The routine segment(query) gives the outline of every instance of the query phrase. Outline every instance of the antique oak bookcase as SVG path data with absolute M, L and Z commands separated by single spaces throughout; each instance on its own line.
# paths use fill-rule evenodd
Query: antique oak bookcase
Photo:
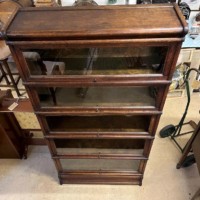
M 187 32 L 187 26 L 179 9 L 175 4 L 157 5 L 113 6 L 81 7 L 45 8 L 29 8 L 19 9 L 12 17 L 2 33 L 10 48 L 40 124 L 47 142 L 51 155 L 57 169 L 60 183 L 134 184 L 142 184 L 143 176 L 163 107 L 184 36 Z

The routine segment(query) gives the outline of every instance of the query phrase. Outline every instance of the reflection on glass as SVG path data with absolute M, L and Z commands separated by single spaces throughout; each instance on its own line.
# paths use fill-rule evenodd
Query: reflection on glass
M 144 146 L 145 141 L 141 139 L 129 140 L 131 139 L 122 139 L 118 140 L 108 139 L 69 139 L 67 140 L 59 139 L 54 140 L 57 149 L 57 153 L 60 155 L 69 154 L 89 154 L 87 155 L 95 154 L 99 154 L 97 155 L 104 154 L 125 154 L 138 155 L 142 156 L 142 154 Z
M 36 89 L 38 95 L 40 100 L 41 107 L 52 106 L 62 106 L 60 107 L 66 106 L 75 107 L 112 107 L 145 107 L 154 108 L 155 106 L 157 91 L 157 89 L 153 87 L 145 86 L 132 87 L 126 86 L 121 87 L 101 86 L 96 87 L 92 86 L 86 87 L 76 87 L 68 88 L 70 87 L 64 88 L 65 87 L 47 88 L 41 87 Z
M 140 161 L 141 160 L 118 160 L 100 159 L 60 159 L 61 164 L 64 171 L 73 170 L 85 170 L 83 171 L 92 170 L 113 170 L 111 171 L 117 170 L 115 171 L 120 170 L 137 171 L 139 167 Z
M 138 131 L 143 132 L 147 131 L 149 126 L 150 121 L 150 117 L 148 116 L 115 116 L 111 115 L 107 116 L 108 115 L 104 116 L 47 116 L 46 119 L 48 125 L 50 130 L 56 132 L 56 131 L 79 132 L 89 132 L 93 131 L 98 132 L 115 132 L 119 131 L 130 132 L 134 132 Z
M 116 48 L 85 48 L 79 49 L 75 48 L 57 49 L 44 49 L 46 50 L 37 49 L 24 52 L 24 56 L 27 62 L 29 69 L 31 75 L 115 75 L 148 74 L 155 74 L 162 73 L 163 69 L 164 62 L 167 51 L 167 47 L 118 47 Z

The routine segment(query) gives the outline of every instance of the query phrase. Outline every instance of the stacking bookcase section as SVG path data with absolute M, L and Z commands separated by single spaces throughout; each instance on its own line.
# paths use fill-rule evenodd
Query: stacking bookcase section
M 24 84 L 42 129 L 57 170 L 60 183 L 128 184 L 137 184 L 141 185 L 145 169 L 167 94 L 182 42 L 187 31 L 187 27 L 183 17 L 177 5 L 172 4 L 160 5 L 110 6 L 85 7 L 31 8 L 20 9 L 15 13 L 2 33 L 8 44 L 17 65 Z
M 119 156 L 125 154 L 127 154 L 127 158 L 129 156 L 142 156 L 145 143 L 145 139 L 101 139 L 98 138 L 94 139 L 65 139 L 67 140 L 60 139 L 56 139 L 54 140 L 55 146 L 57 153 L 57 155 L 61 156 L 64 155 L 72 155 L 72 156 L 77 154 L 83 157 L 85 156 L 88 157 L 92 157 L 97 156 L 97 159 L 99 156 L 104 157 L 116 157 L 113 155 L 117 155 Z
M 48 128 L 50 132 L 83 132 L 81 131 L 86 132 L 118 132 L 122 131 L 127 132 L 144 132 L 148 130 L 148 128 L 150 121 L 150 117 L 148 116 L 124 116 L 126 115 L 121 116 L 117 115 L 102 116 L 96 115 L 98 116 L 48 116 L 46 117 L 46 121 L 48 125 Z
M 167 74 L 167 67 L 164 65 L 167 65 L 166 57 L 169 50 L 170 46 L 157 46 L 149 44 L 151 46 L 139 46 L 135 45 L 131 47 L 99 47 L 94 45 L 88 49 L 88 47 L 82 48 L 74 47 L 76 48 L 69 48 L 41 49 L 23 49 L 23 55 L 31 54 L 38 58 L 40 58 L 42 62 L 36 62 L 33 58 L 29 57 L 25 57 L 24 64 L 26 67 L 27 73 L 29 77 L 38 78 L 42 76 L 47 79 L 49 79 L 56 76 L 62 79 L 67 78 L 71 78 L 76 77 L 80 75 L 84 77 L 94 77 L 117 76 L 124 77 L 128 75 L 135 77 L 139 75 L 146 77 L 150 74 L 154 76 L 163 76 Z M 46 70 L 40 66 L 43 65 L 46 67 Z
M 40 120 L 43 125 L 45 132 L 45 136 L 50 138 L 54 137 L 58 138 L 59 137 L 71 138 L 78 137 L 82 137 L 86 138 L 91 137 L 96 137 L 100 138 L 103 137 L 112 138 L 116 137 L 129 138 L 134 138 L 139 137 L 146 138 L 146 136 L 153 136 L 155 132 L 154 131 L 155 124 L 158 119 L 160 115 L 144 115 L 88 115 L 87 116 L 83 115 L 40 115 Z
M 140 182 L 142 178 L 142 168 L 146 163 L 148 156 L 144 149 L 148 148 L 151 143 L 150 140 L 154 137 L 149 137 L 145 139 L 124 139 L 123 137 L 110 139 L 98 137 L 94 139 L 85 139 L 87 138 L 79 139 L 50 139 L 50 144 L 55 151 L 53 157 L 56 161 L 60 167 L 60 174 L 64 174 L 70 176 L 70 174 L 79 174 L 83 173 L 87 174 L 91 181 L 94 179 L 94 173 L 98 178 L 99 182 L 103 181 L 102 176 L 110 173 L 116 176 L 122 176 L 133 175 L 138 177 L 138 180 L 134 178 L 132 180 Z M 68 181 L 64 179 L 63 182 Z
M 48 87 L 41 86 L 35 87 L 30 87 L 30 89 L 36 98 L 36 106 L 40 105 L 39 110 L 47 108 L 50 109 L 64 109 L 69 110 L 73 109 L 76 110 L 92 108 L 98 110 L 115 109 L 122 108 L 131 110 L 138 109 L 150 109 L 159 110 L 160 104 L 166 88 L 167 82 L 164 86 L 160 84 L 155 85 L 137 86 L 112 86 L 108 85 L 104 86 L 98 85 L 89 85 L 61 87 L 60 86 L 52 87 L 50 83 Z

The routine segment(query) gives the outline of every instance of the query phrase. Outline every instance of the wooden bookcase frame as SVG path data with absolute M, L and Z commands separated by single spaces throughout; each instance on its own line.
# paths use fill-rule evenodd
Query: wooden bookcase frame
M 3 34 L 9 46 L 18 68 L 35 112 L 39 121 L 52 157 L 58 172 L 58 177 L 61 183 L 84 183 L 107 184 L 137 184 L 141 185 L 145 169 L 164 104 L 180 50 L 182 42 L 187 31 L 187 25 L 176 3 L 163 5 L 146 5 L 124 6 L 106 6 L 78 8 L 31 8 L 21 9 L 13 15 Z M 74 48 L 141 47 L 167 47 L 167 51 L 162 74 L 96 75 L 75 75 L 61 76 L 31 75 L 26 61 L 23 55 L 23 51 L 27 51 L 31 49 L 55 49 Z M 145 107 L 123 107 L 110 106 L 112 107 L 94 106 L 81 108 L 61 106 L 52 106 L 42 107 L 37 93 L 37 88 L 44 87 L 82 87 L 92 86 L 96 87 L 101 86 L 107 87 L 108 86 L 116 87 L 123 86 L 154 86 L 159 88 L 155 103 L 155 107 L 151 108 Z M 107 115 L 128 115 L 130 116 L 143 115 L 150 117 L 149 128 L 145 131 L 132 132 L 118 131 L 113 132 L 83 131 L 50 131 L 46 120 L 46 116 L 105 116 Z M 103 139 L 108 140 L 121 139 L 141 139 L 145 140 L 143 151 L 143 155 L 93 154 L 89 155 L 73 154 L 58 155 L 56 150 L 55 139 L 67 140 L 70 139 Z M 64 170 L 62 165 L 59 159 L 87 159 L 126 160 L 141 160 L 137 171 L 119 170 Z M 59 20 L 58 12 L 62 12 L 63 16 L 68 16 L 66 24 Z M 146 17 L 140 25 L 135 16 L 141 16 L 142 11 L 142 17 Z M 119 17 L 117 22 L 113 16 L 110 21 L 106 18 L 117 13 Z M 41 27 L 41 21 L 42 17 L 50 17 L 54 20 L 50 22 L 45 18 Z M 22 22 L 21 30 L 15 25 Z M 151 17 L 147 14 L 150 10 L 154 13 Z M 91 23 L 88 23 L 88 17 L 91 17 Z M 32 19 L 26 16 L 34 16 Z M 30 20 L 34 24 L 30 26 Z

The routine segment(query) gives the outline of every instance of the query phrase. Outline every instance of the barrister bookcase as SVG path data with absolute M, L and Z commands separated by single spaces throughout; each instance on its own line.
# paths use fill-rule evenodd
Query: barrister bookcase
M 48 8 L 31 8 L 19 9 L 13 16 L 3 33 L 7 43 L 17 64 L 20 73 L 47 142 L 53 160 L 57 169 L 60 183 L 130 184 L 142 184 L 143 177 L 145 169 L 164 104 L 182 42 L 187 31 L 187 26 L 176 4 L 164 4 L 158 5 L 112 6 Z

